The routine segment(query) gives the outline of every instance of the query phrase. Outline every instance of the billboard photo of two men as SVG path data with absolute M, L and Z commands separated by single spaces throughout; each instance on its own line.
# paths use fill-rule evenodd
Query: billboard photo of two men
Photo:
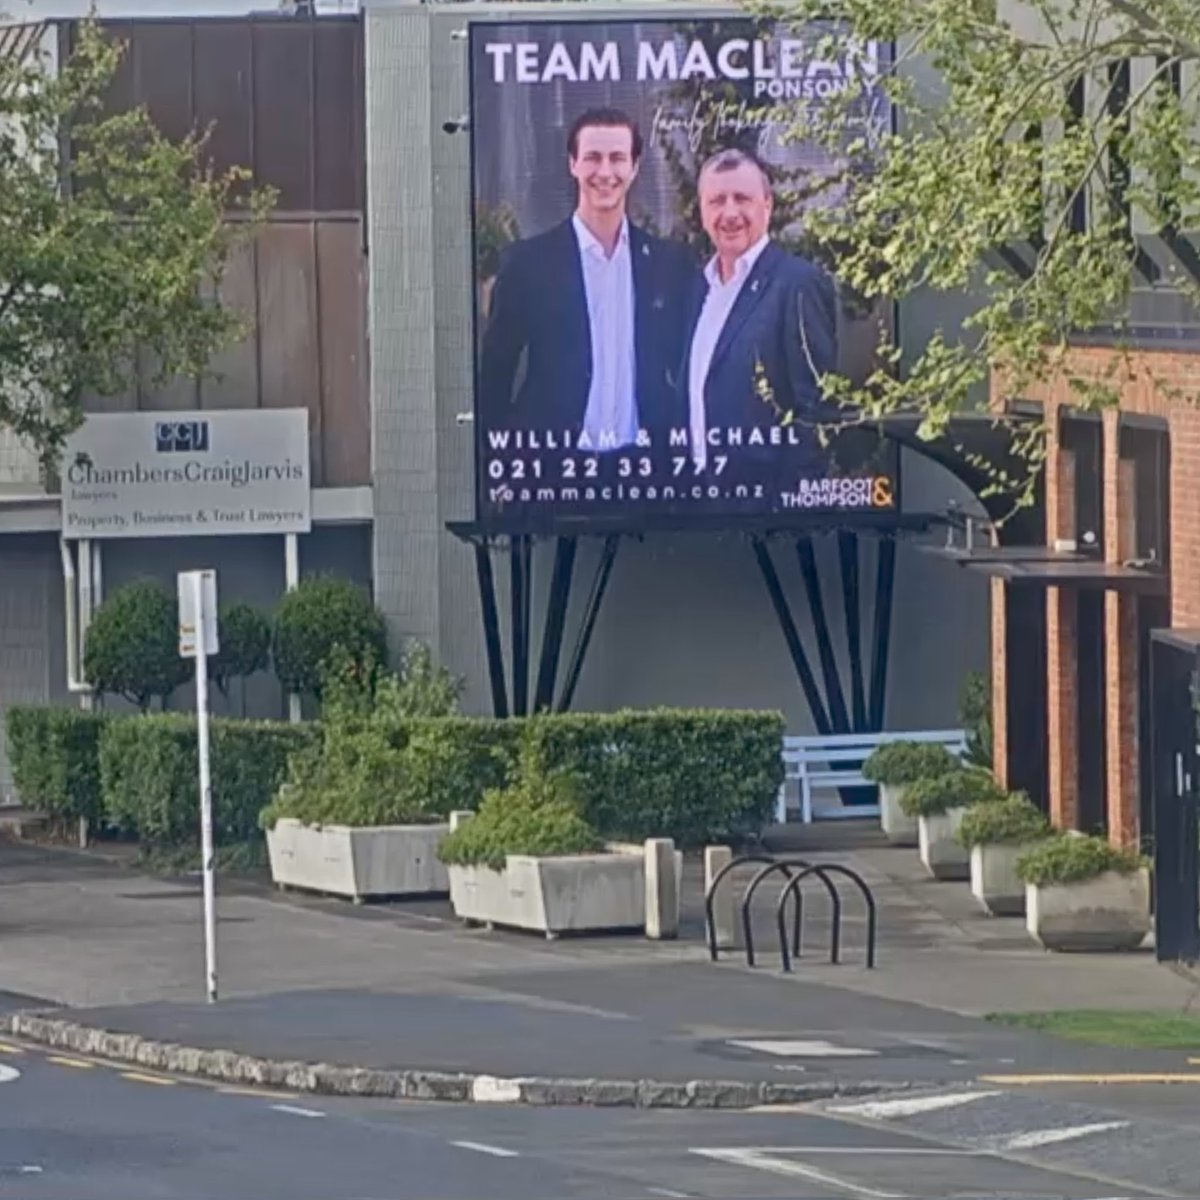
M 870 371 L 879 314 L 849 312 L 828 269 L 792 245 L 805 208 L 833 167 L 824 151 L 784 137 L 795 102 L 817 103 L 841 82 L 836 63 L 814 63 L 802 38 L 762 34 L 761 24 L 744 20 L 475 24 L 471 26 L 472 110 L 477 301 L 476 406 L 479 517 L 512 528 L 558 520 L 737 517 L 875 510 L 896 505 L 895 460 L 878 446 L 847 461 L 817 430 L 840 414 L 823 396 L 822 379 L 836 373 L 862 378 Z

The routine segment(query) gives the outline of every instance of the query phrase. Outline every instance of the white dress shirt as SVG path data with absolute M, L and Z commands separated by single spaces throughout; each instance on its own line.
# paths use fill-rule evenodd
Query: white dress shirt
M 577 214 L 572 220 L 580 249 L 590 326 L 592 372 L 583 429 L 594 450 L 613 449 L 636 442 L 638 427 L 636 387 L 633 272 L 628 221 L 623 222 L 615 250 L 611 258 Z
M 709 262 L 704 271 L 708 289 L 692 340 L 689 368 L 690 443 L 693 460 L 699 469 L 703 470 L 707 462 L 705 385 L 719 337 L 739 295 L 756 262 L 769 243 L 769 237 L 765 235 L 737 260 L 729 281 L 721 281 L 716 256 Z

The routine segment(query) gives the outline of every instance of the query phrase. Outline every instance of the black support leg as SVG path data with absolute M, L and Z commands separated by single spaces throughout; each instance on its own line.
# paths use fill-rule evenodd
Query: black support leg
M 878 732 L 883 729 L 892 618 L 896 560 L 896 543 L 894 538 L 884 536 L 879 543 L 876 583 L 871 684 L 870 688 L 869 731 Z
M 494 577 L 488 545 L 485 541 L 475 542 L 474 549 L 484 631 L 486 651 L 494 715 L 498 718 L 508 717 L 508 699 Z
M 566 616 L 569 602 L 573 569 L 577 545 L 576 538 L 560 537 L 557 541 L 546 616 L 543 631 L 542 645 L 533 711 L 539 712 L 551 709 L 553 705 Z
M 613 533 L 607 537 L 589 596 L 586 604 L 578 637 L 568 667 L 562 694 L 557 705 L 557 712 L 565 712 L 570 709 L 610 576 L 621 536 Z
M 851 682 L 851 696 L 853 731 L 864 732 L 867 726 L 867 710 L 861 639 L 861 614 L 858 535 L 854 531 L 842 530 L 838 535 L 845 627 L 846 625 Z
M 832 731 L 839 734 L 851 732 L 839 673 L 823 601 L 823 597 L 812 539 L 807 534 L 796 538 L 796 547 L 802 576 L 811 611 Z
M 761 538 L 754 537 L 752 541 L 756 557 L 797 673 L 818 733 L 828 735 L 834 732 L 810 664 L 807 658 L 767 545 Z
M 527 535 L 514 535 L 511 544 L 511 615 L 512 691 L 512 712 L 514 716 L 525 716 L 528 712 L 529 654 L 531 601 L 531 543 Z

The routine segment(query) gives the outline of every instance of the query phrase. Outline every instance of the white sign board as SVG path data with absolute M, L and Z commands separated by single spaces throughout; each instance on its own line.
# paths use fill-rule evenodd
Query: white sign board
M 61 465 L 64 538 L 118 538 L 305 533 L 311 529 L 311 490 L 307 412 L 301 409 L 156 413 L 94 414 L 67 440 Z
M 209 569 L 178 574 L 179 642 L 179 654 L 185 658 L 194 658 L 197 654 L 197 628 L 203 622 L 204 651 L 206 655 L 216 655 L 219 651 L 217 607 L 216 571 Z M 202 613 L 197 613 L 197 589 L 195 583 L 196 576 L 200 581 L 200 598 Z

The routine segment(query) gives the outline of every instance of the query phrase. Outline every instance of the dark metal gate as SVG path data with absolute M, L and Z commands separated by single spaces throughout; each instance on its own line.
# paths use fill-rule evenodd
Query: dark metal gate
M 1197 718 L 1196 709 L 1198 656 L 1200 652 L 1200 631 L 1158 630 L 1152 635 L 1150 688 L 1156 948 L 1158 960 L 1195 962 L 1200 956 L 1200 825 L 1198 821 Z

